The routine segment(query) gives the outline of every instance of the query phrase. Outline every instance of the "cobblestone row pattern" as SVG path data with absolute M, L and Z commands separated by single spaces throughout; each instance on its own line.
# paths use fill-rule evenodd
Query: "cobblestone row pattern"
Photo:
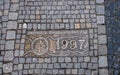
M 108 44 L 107 42 L 108 50 L 108 58 L 109 70 L 109 74 L 112 75 L 119 75 L 120 73 L 120 35 L 119 37 L 120 33 L 120 24 L 119 19 L 120 21 L 119 17 L 120 19 L 120 15 L 119 11 L 120 12 L 119 8 L 120 6 L 120 1 L 118 0 L 113 1 L 115 0 L 106 0 L 105 3 L 106 7 L 105 11 L 106 9 L 106 15 L 105 13 L 106 19 L 107 34 Z
M 107 66 L 108 68 L 107 55 L 107 49 L 106 44 L 107 42 L 106 37 L 105 18 L 104 13 L 105 15 L 105 9 L 104 0 L 0 0 L 0 75 L 108 75 L 108 71 Z M 87 31 L 86 35 L 87 37 L 87 46 L 88 52 L 87 50 L 86 54 L 80 55 L 70 55 L 64 56 L 64 53 L 65 52 L 61 53 L 62 56 L 49 56 L 41 57 L 42 54 L 39 54 L 35 52 L 33 53 L 39 55 L 33 55 L 25 56 L 26 52 L 26 47 L 29 48 L 27 44 L 26 46 L 25 44 L 27 40 L 26 40 L 30 32 L 39 32 L 39 33 L 43 31 L 56 33 L 58 32 L 62 34 L 65 31 L 77 31 L 78 29 L 79 33 L 82 31 Z M 41 45 L 35 46 L 39 47 L 38 50 L 46 50 L 46 48 L 41 47 Z M 33 33 L 33 41 L 35 38 L 37 36 Z M 42 37 L 42 41 L 38 41 L 42 43 L 44 39 Z M 38 39 L 41 40 L 41 38 Z M 68 39 L 71 40 L 73 39 Z

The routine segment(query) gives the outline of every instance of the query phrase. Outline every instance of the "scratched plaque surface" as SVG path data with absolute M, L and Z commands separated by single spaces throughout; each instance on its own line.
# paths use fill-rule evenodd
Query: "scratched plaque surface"
M 43 57 L 48 56 L 64 56 L 79 55 L 83 55 L 88 52 L 89 48 L 88 35 L 88 31 L 86 30 L 65 30 L 63 31 L 29 31 L 27 35 L 26 34 L 25 49 L 25 56 L 39 56 Z

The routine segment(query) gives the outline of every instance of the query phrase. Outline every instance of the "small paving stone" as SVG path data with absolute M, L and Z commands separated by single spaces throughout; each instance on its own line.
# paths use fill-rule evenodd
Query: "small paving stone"
M 79 74 L 84 74 L 85 69 L 84 71 L 84 69 L 79 69 Z
M 72 70 L 71 69 L 67 69 L 66 72 L 66 74 L 71 74 L 72 72 Z
M 76 69 L 72 69 L 72 74 L 79 74 L 77 72 L 79 71 Z
M 12 72 L 13 68 L 13 63 L 5 63 L 7 64 L 3 64 L 3 71 L 4 73 L 8 73 Z
M 104 24 L 105 22 L 105 17 L 103 16 L 97 16 L 97 24 Z
M 81 64 L 80 66 L 80 63 L 74 63 L 74 68 L 80 68 Z
M 97 14 L 104 14 L 105 13 L 104 10 L 105 10 L 104 6 L 100 5 L 98 5 L 97 7 L 96 5 L 96 10 Z
M 12 4 L 10 8 L 10 11 L 17 11 L 19 7 L 18 4 Z
M 2 69 L 0 69 L 0 74 L 2 75 Z
M 81 67 L 83 68 L 87 68 L 87 63 L 81 63 Z
M 15 3 L 20 1 L 18 0 L 11 0 L 11 2 L 15 2 Z
M 25 58 L 19 58 L 19 63 L 22 63 L 20 64 L 25 63 Z
M 107 39 L 106 36 L 107 35 L 102 35 L 98 36 L 99 45 L 100 44 L 106 44 L 107 41 L 105 40 Z
M 9 21 L 7 27 L 7 29 L 17 29 L 17 22 L 15 21 Z
M 63 57 L 59 57 L 58 61 L 60 62 L 64 62 L 65 61 Z
M 18 70 L 22 70 L 23 68 L 23 64 L 18 64 Z
M 14 49 L 14 41 L 6 41 L 6 49 Z
M 103 25 L 99 25 L 98 28 L 98 32 L 99 30 L 98 34 L 105 34 L 106 32 L 105 26 Z
M 105 2 L 103 1 L 105 0 L 96 0 L 96 3 L 100 3 L 100 4 Z
M 86 62 L 90 62 L 90 57 L 85 57 L 84 60 Z
M 65 62 L 71 62 L 71 58 L 69 57 L 65 57 Z
M 58 74 L 59 73 L 57 69 L 55 70 L 53 70 L 53 74 Z
M 18 14 L 19 13 L 11 12 L 9 14 L 9 19 L 12 20 L 17 20 Z
M 4 58 L 5 61 L 12 61 L 14 57 L 13 52 L 14 51 L 6 51 Z
M 99 59 L 99 67 L 106 67 L 108 65 L 107 62 L 107 57 L 105 56 L 100 56 Z
M 108 70 L 106 69 L 100 69 L 99 71 L 99 75 L 109 75 L 108 72 Z
M 7 31 L 7 35 L 6 39 L 15 39 L 15 31 Z
M 99 45 L 99 55 L 107 55 L 107 49 L 106 45 Z

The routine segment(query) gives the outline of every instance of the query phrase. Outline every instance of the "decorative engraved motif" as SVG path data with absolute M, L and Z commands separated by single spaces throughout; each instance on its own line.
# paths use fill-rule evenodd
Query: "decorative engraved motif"
M 48 50 L 48 42 L 45 38 L 41 37 L 38 37 L 40 38 L 36 38 L 33 42 L 32 45 L 32 49 L 35 54 L 37 55 L 41 55 L 45 54 Z
M 25 55 L 30 56 L 49 56 L 47 55 L 54 56 L 63 56 L 78 55 L 84 55 L 84 53 L 85 53 L 89 50 L 88 39 L 88 34 L 87 30 L 74 30 L 70 31 L 66 30 L 67 31 L 48 31 L 32 32 L 28 32 L 28 35 L 26 36 L 25 49 Z

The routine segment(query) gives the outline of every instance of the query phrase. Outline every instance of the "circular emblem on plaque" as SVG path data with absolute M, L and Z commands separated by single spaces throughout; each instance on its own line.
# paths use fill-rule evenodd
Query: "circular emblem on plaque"
M 32 47 L 33 53 L 35 53 L 37 55 L 41 55 L 45 54 L 48 50 L 48 42 L 45 38 L 41 37 L 37 38 L 32 42 Z

